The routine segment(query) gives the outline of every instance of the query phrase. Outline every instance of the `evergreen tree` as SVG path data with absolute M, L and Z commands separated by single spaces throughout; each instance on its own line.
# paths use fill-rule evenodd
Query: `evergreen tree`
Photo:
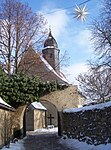
M 16 108 L 21 105 L 33 102 L 34 101 L 39 101 L 40 96 L 42 96 L 49 93 L 49 92 L 54 91 L 58 89 L 62 89 L 55 81 L 51 82 L 46 82 L 46 83 L 41 81 L 37 76 L 30 78 L 27 76 L 22 74 L 18 74 L 10 75 L 6 74 L 0 67 L 0 95 L 7 103 Z

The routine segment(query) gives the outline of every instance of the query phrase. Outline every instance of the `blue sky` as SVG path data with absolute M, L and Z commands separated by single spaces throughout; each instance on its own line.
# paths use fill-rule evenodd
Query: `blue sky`
M 23 2 L 27 2 L 34 12 L 38 12 L 38 11 L 42 12 L 45 17 L 46 18 L 48 23 L 47 27 L 51 26 L 52 33 L 56 40 L 58 44 L 58 46 L 61 52 L 62 55 L 66 50 L 70 58 L 68 67 L 64 67 L 62 71 L 63 71 L 68 79 L 71 83 L 76 84 L 75 77 L 80 73 L 87 71 L 87 67 L 86 65 L 88 60 L 94 57 L 93 52 L 93 48 L 92 44 L 90 40 L 90 36 L 89 25 L 93 19 L 95 17 L 98 15 L 100 7 L 101 7 L 101 0 L 91 0 L 87 3 L 85 4 L 88 9 L 89 14 L 87 17 L 86 21 L 84 22 L 79 21 L 74 18 L 73 19 L 73 14 L 75 6 L 80 4 L 86 0 L 39 0 L 22 0 Z M 69 9 L 65 9 L 68 8 L 70 8 Z M 68 7 L 73 7 L 71 8 Z

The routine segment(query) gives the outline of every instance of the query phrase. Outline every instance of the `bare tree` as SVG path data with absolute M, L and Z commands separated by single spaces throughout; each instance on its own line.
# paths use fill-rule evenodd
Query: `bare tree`
M 43 16 L 40 14 L 33 13 L 30 7 L 25 2 L 24 4 L 22 3 L 18 0 L 3 0 L 0 7 L 0 51 L 0 61 L 10 75 L 12 68 L 13 68 L 15 73 L 17 73 L 18 69 L 18 65 L 21 57 L 31 42 L 32 45 L 36 44 L 39 45 L 43 40 L 44 36 L 46 32 L 45 26 L 46 22 Z
M 94 47 L 96 54 L 97 58 L 96 62 L 89 62 L 90 69 L 87 73 L 81 74 L 79 75 L 77 79 L 80 85 L 81 91 L 82 89 L 83 94 L 92 100 L 96 100 L 99 102 L 103 102 L 111 98 L 111 1 L 109 0 L 104 0 L 103 3 L 103 5 L 101 9 L 99 17 L 94 20 L 91 26 L 92 37 L 91 37 L 94 43 Z
M 103 7 L 101 9 L 100 16 L 96 19 L 93 21 L 91 28 L 92 34 L 92 39 L 94 42 L 95 51 L 98 56 L 99 54 L 99 60 L 101 65 L 106 65 L 110 67 L 111 67 L 111 1 L 109 0 L 104 0 L 103 5 Z
M 87 73 L 81 74 L 79 75 L 77 79 L 80 85 L 80 87 L 82 91 L 83 95 L 87 96 L 86 97 L 91 99 L 92 100 L 96 100 L 98 102 L 104 102 L 109 99 L 111 98 L 111 69 L 102 67 L 98 68 L 96 68 L 90 69 Z

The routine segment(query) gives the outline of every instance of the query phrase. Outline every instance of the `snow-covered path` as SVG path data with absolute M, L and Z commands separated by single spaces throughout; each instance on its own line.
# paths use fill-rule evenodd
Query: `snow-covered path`
M 65 146 L 59 142 L 60 137 L 57 136 L 57 133 L 53 133 L 49 132 L 50 133 L 37 133 L 29 134 L 25 140 L 24 139 L 24 144 L 25 150 L 79 150 L 75 148 L 76 149 L 72 148 L 74 149 L 68 148 L 65 144 Z
M 107 144 L 108 145 L 103 144 L 95 146 L 93 145 L 88 145 L 87 143 L 83 142 L 79 142 L 78 140 L 74 139 L 69 139 L 65 136 L 64 135 L 65 139 L 63 137 L 61 138 L 57 136 L 57 128 L 52 128 L 54 129 L 39 129 L 34 132 L 29 132 L 25 138 L 21 140 L 20 140 L 16 143 L 11 143 L 10 148 L 3 147 L 2 150 L 111 150 L 111 143 Z

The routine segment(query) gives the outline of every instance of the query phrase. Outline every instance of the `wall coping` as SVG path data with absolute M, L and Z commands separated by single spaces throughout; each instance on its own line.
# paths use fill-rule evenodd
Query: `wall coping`
M 83 112 L 89 110 L 102 109 L 109 107 L 111 107 L 111 101 L 107 102 L 94 105 L 88 106 L 77 108 L 64 109 L 63 112 L 64 113 L 73 113 L 82 111 Z

